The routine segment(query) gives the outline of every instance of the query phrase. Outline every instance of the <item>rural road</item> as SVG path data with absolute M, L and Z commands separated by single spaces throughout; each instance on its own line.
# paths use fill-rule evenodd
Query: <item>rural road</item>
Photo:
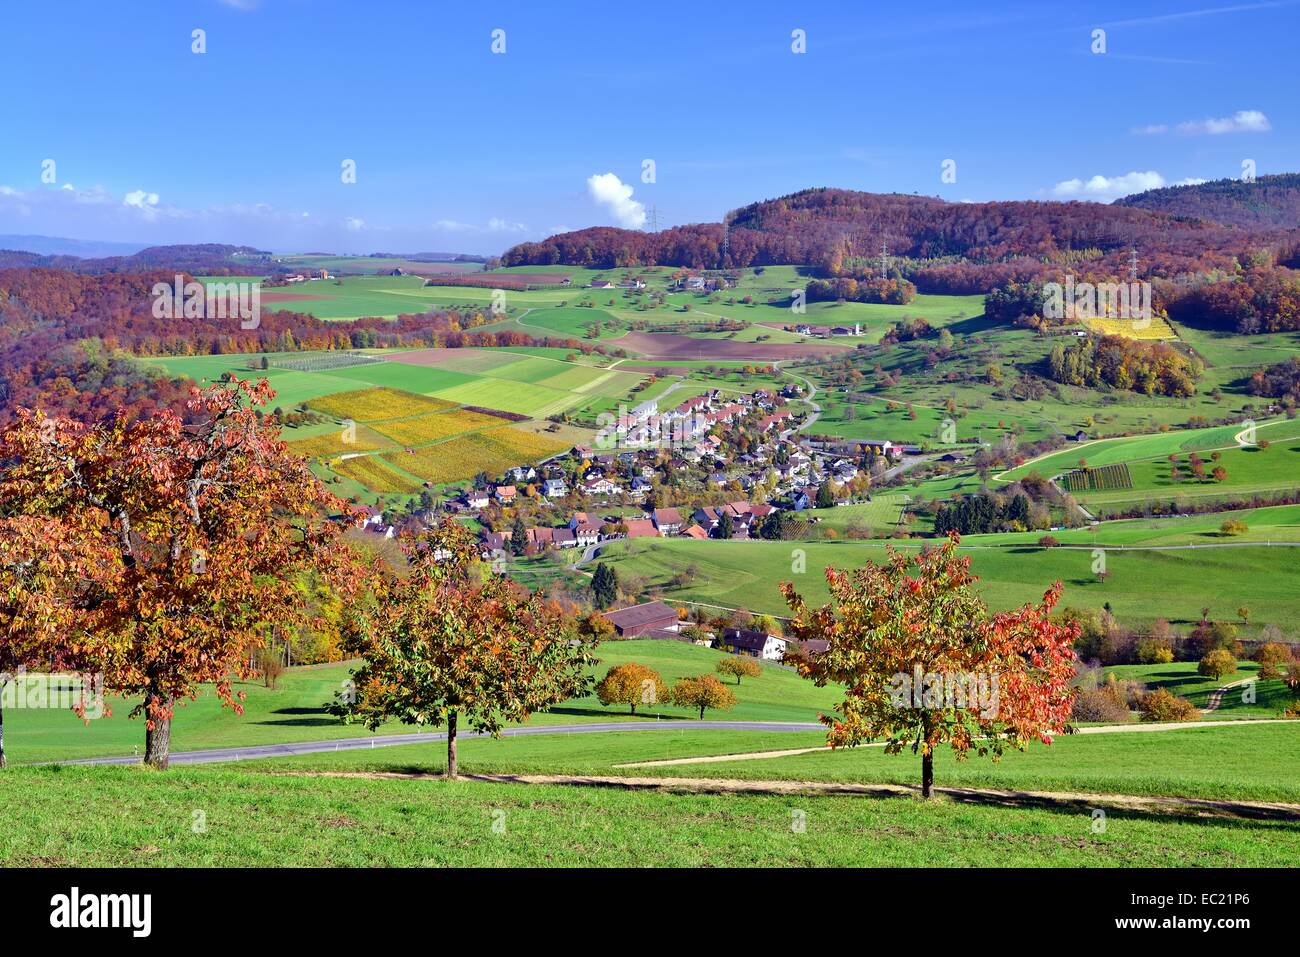
M 215 749 L 170 753 L 170 763 L 178 765 L 217 763 L 303 755 L 445 741 L 447 732 L 419 732 L 404 734 L 374 735 L 366 737 Z M 615 721 L 508 728 L 502 731 L 503 737 L 536 735 L 665 730 L 718 730 L 776 732 L 821 731 L 825 726 L 817 722 L 672 720 L 644 720 L 638 721 Z M 1221 720 L 1097 726 L 1078 729 L 1079 734 L 1142 733 L 1173 731 L 1186 728 L 1257 725 L 1284 723 L 1299 724 L 1295 719 L 1258 719 L 1254 720 Z M 141 763 L 141 758 L 135 755 L 78 759 L 55 763 L 73 765 L 132 765 Z M 461 739 L 487 736 L 467 731 L 457 736 Z M 731 755 L 730 760 L 744 760 L 746 754 Z M 654 763 L 678 763 L 672 761 Z
M 202 764 L 279 757 L 445 741 L 447 734 L 443 731 L 380 735 L 354 738 L 213 749 L 170 753 L 171 764 Z M 621 731 L 670 730 L 718 730 L 784 732 L 821 730 L 824 726 L 816 722 L 662 720 L 658 721 L 646 719 L 641 721 L 617 721 L 559 725 L 541 725 L 504 729 L 501 736 L 508 737 L 542 734 L 570 734 Z M 141 763 L 141 757 L 135 755 L 79 759 L 56 763 L 76 765 L 131 765 Z M 458 734 L 458 740 L 486 736 L 473 732 Z

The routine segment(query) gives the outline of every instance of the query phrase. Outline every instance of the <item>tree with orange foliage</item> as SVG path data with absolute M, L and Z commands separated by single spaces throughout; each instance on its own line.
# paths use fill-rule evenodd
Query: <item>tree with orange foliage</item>
M 366 661 L 353 672 L 353 684 L 331 708 L 347 721 L 360 721 L 373 730 L 391 717 L 416 726 L 447 727 L 447 777 L 457 777 L 457 736 L 461 717 L 476 730 L 497 736 L 506 722 L 526 720 L 532 713 L 589 692 L 591 679 L 586 672 L 596 640 L 559 603 L 546 601 L 540 592 L 528 592 L 485 563 L 472 534 L 464 525 L 449 518 L 419 538 L 402 540 L 408 566 L 403 575 L 377 575 L 371 583 L 369 600 L 352 606 L 349 632 L 350 648 Z
M 170 411 L 132 422 L 125 411 L 91 426 L 22 409 L 0 436 L 0 513 L 37 531 L 5 554 L 5 566 L 47 567 L 52 573 L 31 582 L 20 621 L 10 616 L 10 641 L 18 634 L 35 643 L 38 656 L 55 659 L 65 650 L 83 666 L 102 672 L 105 690 L 142 698 L 130 714 L 146 717 L 145 763 L 162 770 L 168 764 L 171 722 L 177 702 L 195 697 L 201 684 L 212 683 L 222 704 L 243 713 L 231 678 L 251 676 L 249 657 L 276 630 L 303 626 L 307 622 L 295 574 L 308 566 L 327 572 L 344 558 L 337 539 L 343 527 L 328 517 L 344 505 L 324 490 L 300 457 L 287 450 L 277 427 L 260 422 L 255 410 L 275 395 L 264 379 L 254 384 L 231 379 L 191 393 L 187 423 Z M 43 614 L 59 621 L 60 637 L 41 634 Z
M 833 603 L 810 610 L 789 581 L 780 586 L 795 619 L 787 632 L 802 646 L 811 639 L 829 643 L 824 653 L 788 656 L 800 674 L 822 686 L 835 681 L 847 689 L 837 715 L 822 715 L 831 747 L 854 746 L 865 740 L 884 739 L 886 753 L 898 753 L 907 745 L 922 756 L 922 795 L 931 796 L 934 749 L 947 741 L 962 760 L 970 750 L 999 757 L 1008 745 L 1023 750 L 1032 738 L 1050 744 L 1052 735 L 1068 731 L 1075 657 L 1072 647 L 1077 626 L 1052 623 L 1049 616 L 1060 595 L 1060 582 L 1048 589 L 1041 603 L 992 615 L 976 592 L 969 558 L 956 558 L 957 534 L 940 549 L 929 549 L 911 557 L 889 550 L 887 560 L 850 571 L 825 570 Z

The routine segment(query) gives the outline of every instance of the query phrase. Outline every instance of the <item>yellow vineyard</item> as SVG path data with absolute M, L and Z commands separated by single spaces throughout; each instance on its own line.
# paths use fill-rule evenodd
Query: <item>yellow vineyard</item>
M 350 419 L 357 422 L 374 422 L 447 410 L 455 407 L 455 403 L 390 388 L 383 387 L 355 390 L 318 397 L 307 403 L 309 408 L 340 419 Z
M 373 426 L 373 430 L 403 446 L 421 445 L 480 429 L 503 426 L 503 419 L 499 417 L 465 410 L 455 410 L 378 423 Z
M 419 483 L 398 472 L 376 455 L 366 455 L 334 462 L 331 467 L 339 474 L 357 481 L 373 492 L 411 494 L 419 491 L 421 487 Z
M 1095 332 L 1106 335 L 1116 335 L 1138 340 L 1170 340 L 1178 338 L 1176 332 L 1167 320 L 1161 316 L 1154 316 L 1149 320 L 1142 320 L 1115 318 L 1090 318 L 1080 320 L 1086 327 Z
M 451 482 L 469 478 L 482 471 L 492 474 L 503 472 L 511 467 L 545 458 L 564 450 L 567 446 L 563 443 L 506 426 L 489 431 L 472 434 L 411 451 L 385 453 L 384 458 L 410 473 L 435 484 Z

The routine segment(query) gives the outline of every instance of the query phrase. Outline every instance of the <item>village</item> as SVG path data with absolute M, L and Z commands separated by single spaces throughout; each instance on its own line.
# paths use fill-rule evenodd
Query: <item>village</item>
M 384 538 L 418 532 L 447 513 L 478 526 L 486 555 L 533 556 L 552 549 L 587 549 L 613 539 L 665 537 L 738 540 L 794 538 L 787 525 L 809 510 L 870 500 L 872 481 L 923 452 L 918 446 L 873 439 L 833 443 L 817 442 L 797 432 L 806 412 L 792 404 L 802 390 L 792 384 L 778 393 L 762 389 L 739 395 L 712 390 L 662 411 L 655 400 L 606 418 L 592 445 L 579 445 L 538 465 L 519 465 L 498 476 L 480 475 L 467 487 L 449 490 L 439 499 L 427 493 L 402 511 L 379 504 L 368 508 L 361 525 L 366 533 Z

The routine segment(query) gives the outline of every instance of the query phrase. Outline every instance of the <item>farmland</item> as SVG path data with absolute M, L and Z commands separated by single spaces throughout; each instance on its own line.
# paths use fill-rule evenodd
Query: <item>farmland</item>
M 1074 549 L 980 545 L 976 536 L 966 538 L 959 553 L 970 557 L 982 593 L 991 606 L 1004 609 L 1039 599 L 1051 581 L 1063 581 L 1062 604 L 1088 608 L 1108 604 L 1123 621 L 1143 624 L 1162 618 L 1177 624 L 1194 624 L 1204 606 L 1221 617 L 1232 618 L 1238 605 L 1250 605 L 1257 626 L 1269 622 L 1292 628 L 1296 589 L 1300 587 L 1300 567 L 1293 548 L 1238 545 L 1150 551 L 1131 547 L 1106 551 L 1107 577 L 1102 581 L 1092 570 L 1094 559 L 1089 548 Z M 640 576 L 670 599 L 746 608 L 755 613 L 784 614 L 786 610 L 776 584 L 790 580 L 812 602 L 821 603 L 829 598 L 823 574 L 826 567 L 849 568 L 885 557 L 884 543 L 846 542 L 812 542 L 636 540 L 617 542 L 602 549 L 601 557 L 623 574 Z M 696 572 L 686 584 L 673 586 L 670 580 L 691 566 Z M 1206 582 L 1215 582 L 1214 592 L 1207 594 Z

